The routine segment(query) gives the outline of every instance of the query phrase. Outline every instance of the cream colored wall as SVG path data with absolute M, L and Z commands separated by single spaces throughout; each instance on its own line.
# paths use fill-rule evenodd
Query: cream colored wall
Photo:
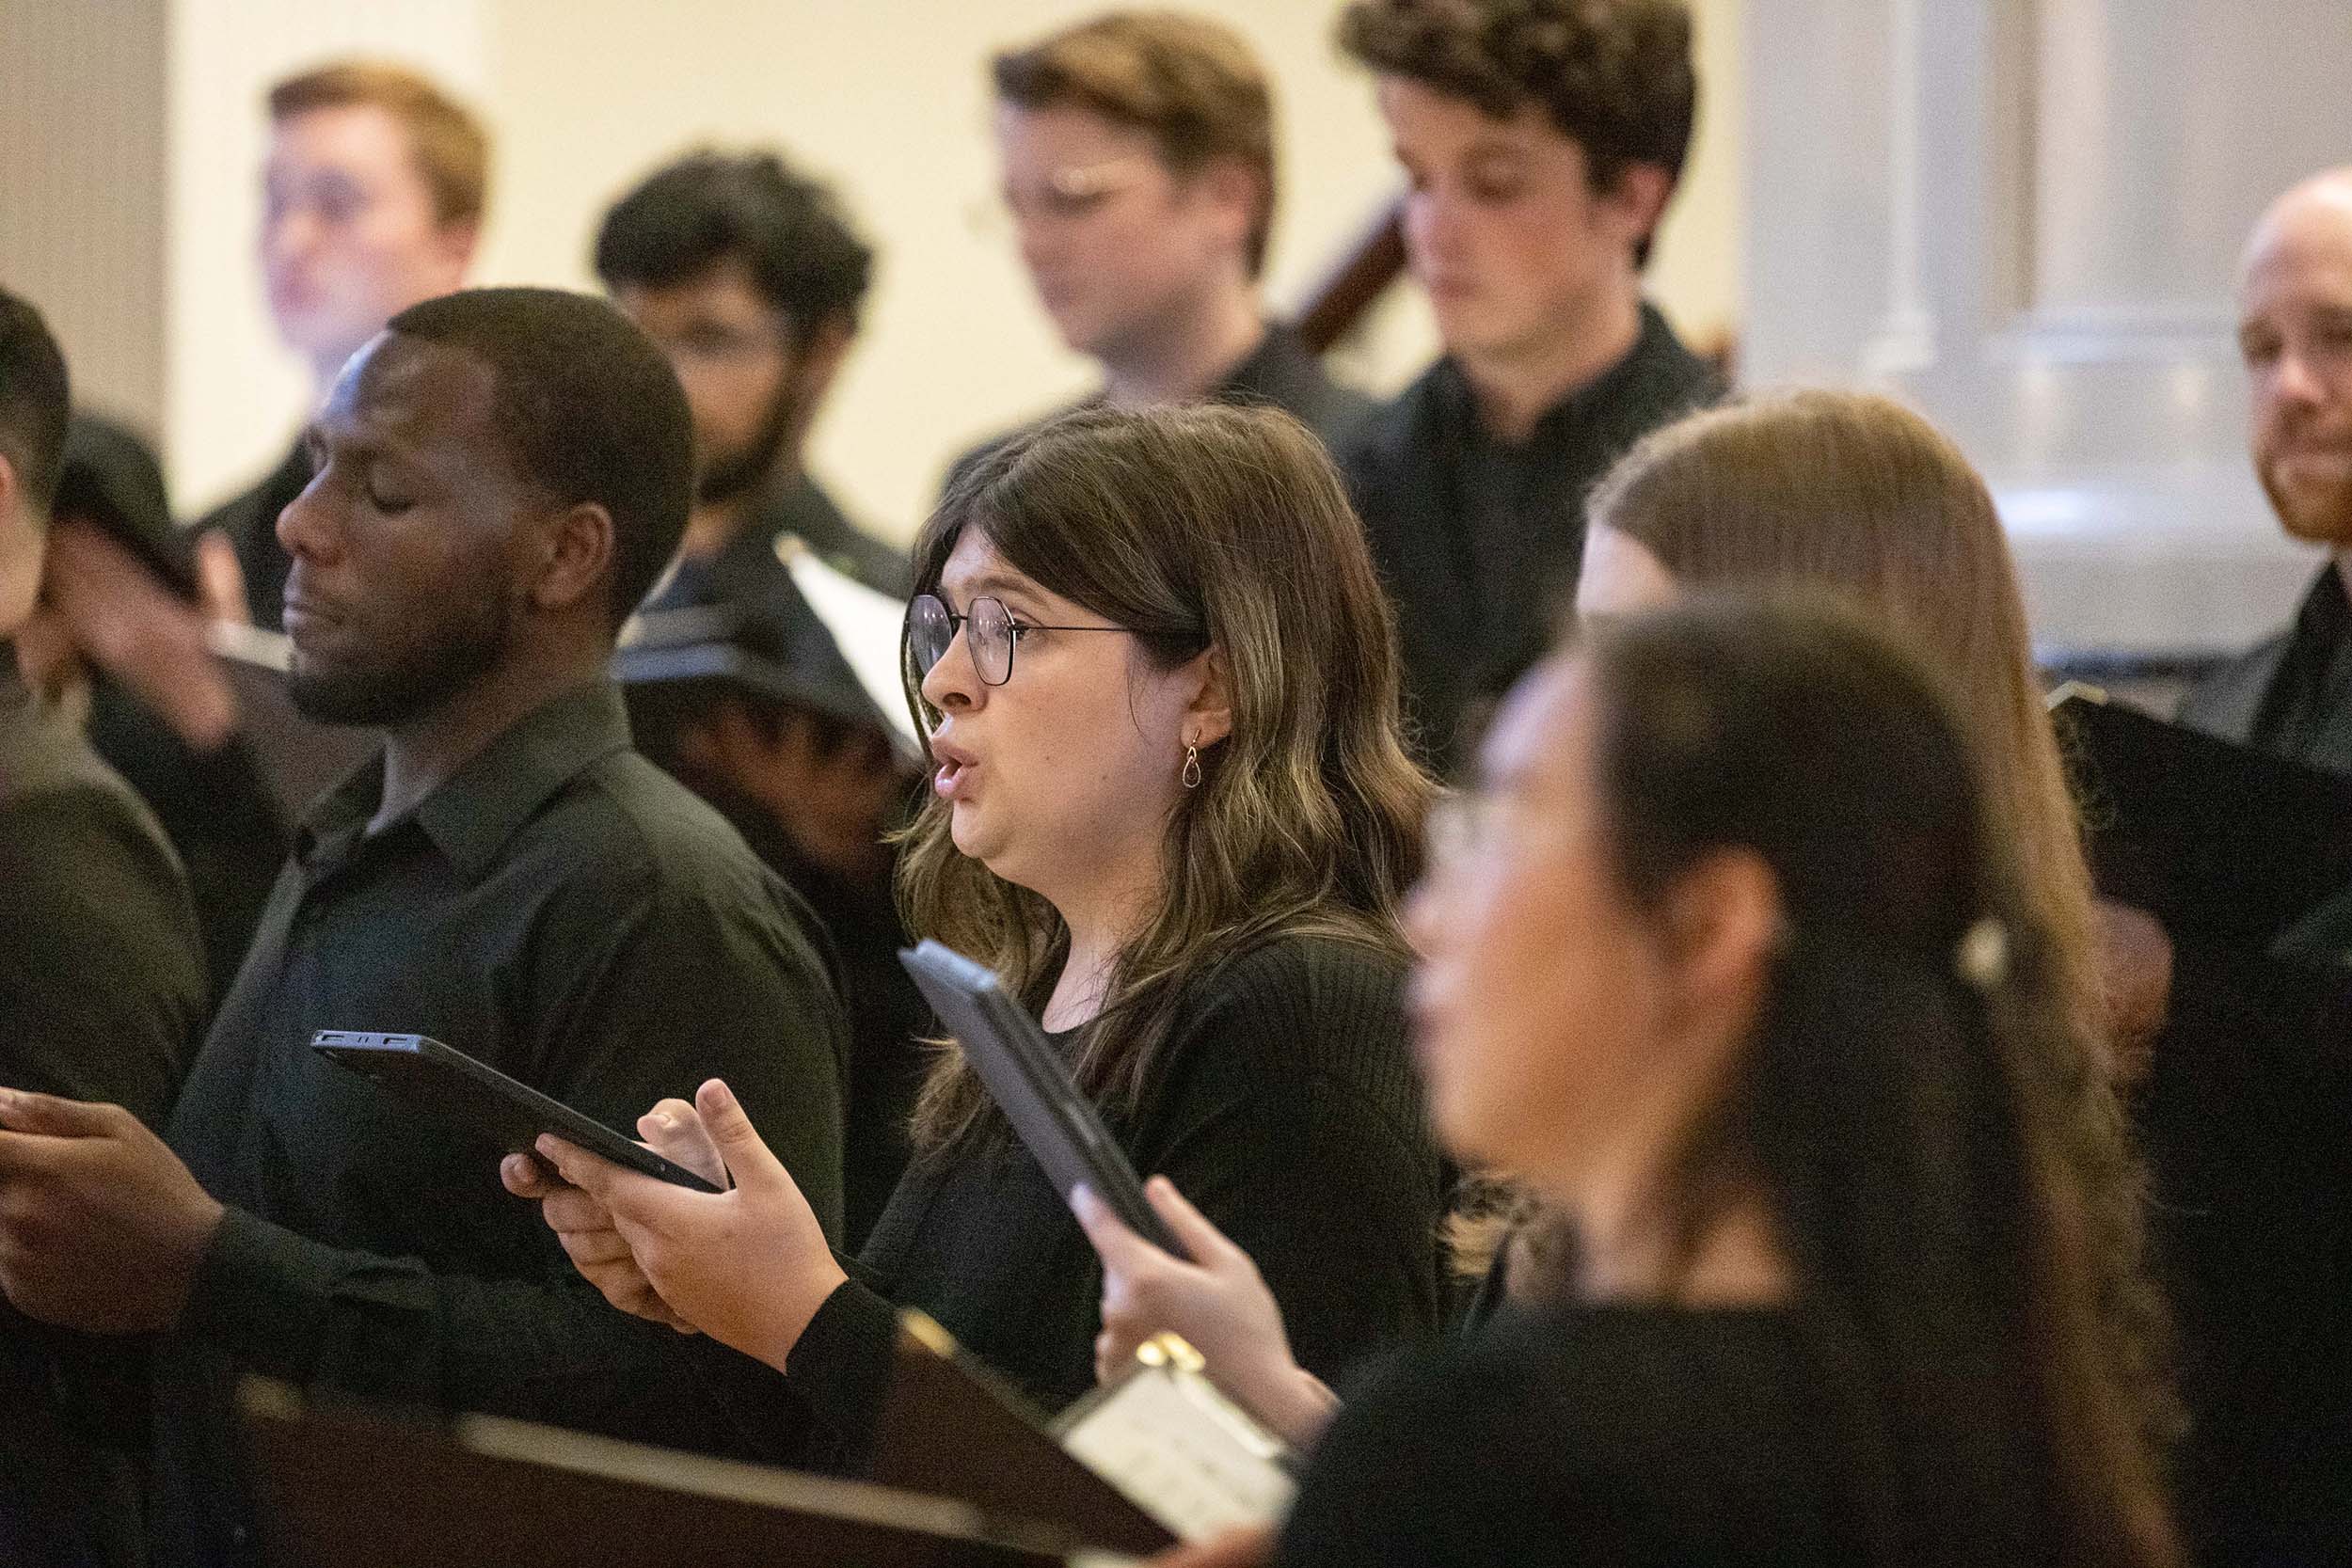
M 500 151 L 480 279 L 594 286 L 586 257 L 597 216 L 616 193 L 660 160 L 699 142 L 771 142 L 838 186 L 882 259 L 861 341 L 815 434 L 811 462 L 852 512 L 884 533 L 904 534 L 918 522 L 946 461 L 966 444 L 1089 386 L 1087 364 L 1060 350 L 1032 301 L 996 212 L 983 60 L 992 50 L 1102 8 L 1102 0 L 418 0 L 317 8 L 295 0 L 181 0 L 179 140 L 176 144 L 170 453 L 179 493 L 196 502 L 230 487 L 273 459 L 300 413 L 300 374 L 269 337 L 250 261 L 261 88 L 279 71 L 347 46 L 389 49 L 441 71 L 474 95 L 494 122 Z M 1285 196 L 1268 277 L 1277 308 L 1294 304 L 1394 188 L 1394 176 L 1364 79 L 1329 44 L 1332 0 L 1188 0 L 1243 31 L 1267 60 L 1279 87 Z M 1698 149 L 1652 269 L 1655 289 L 1679 325 L 1703 335 L 1731 320 L 1736 293 L 1737 0 L 1699 0 L 1708 100 Z M 1398 290 L 1341 363 L 1375 390 L 1401 385 L 1435 350 L 1427 315 L 1408 288 Z

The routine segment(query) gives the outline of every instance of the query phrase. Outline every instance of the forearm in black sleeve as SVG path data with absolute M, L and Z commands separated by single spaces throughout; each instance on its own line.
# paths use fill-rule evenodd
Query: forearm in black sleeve
M 1298 1361 L 1328 1383 L 1366 1355 L 1441 1322 L 1439 1228 L 1445 1198 L 1443 1168 L 1429 1139 L 1404 1036 L 1395 974 L 1379 966 L 1326 959 L 1304 972 L 1276 957 L 1232 976 L 1219 1004 L 1195 1022 L 1181 1049 L 1196 1054 L 1152 1148 L 1139 1151 L 1254 1260 L 1279 1304 Z
M 709 1385 L 764 1370 L 720 1344 L 620 1313 L 577 1276 L 492 1280 L 433 1274 L 421 1263 L 330 1247 L 239 1211 L 230 1211 L 202 1261 L 178 1331 L 200 1336 L 254 1371 L 306 1386 L 433 1409 L 474 1411 L 625 1434 L 635 1440 L 707 1449 L 726 1430 L 724 1415 L 709 1406 Z
M 428 1269 L 422 1262 L 333 1247 L 233 1210 L 206 1255 L 183 1323 L 254 1370 L 301 1384 L 442 1409 L 472 1410 L 618 1433 L 635 1440 L 733 1450 L 731 1414 L 713 1405 L 711 1387 L 774 1375 L 723 1345 L 622 1314 L 575 1274 L 550 1236 L 534 1232 L 541 1266 L 499 1267 L 496 1278 Z M 705 1077 L 724 1077 L 824 1220 L 838 1224 L 840 1154 L 839 1011 L 821 970 L 787 928 L 742 909 L 655 897 L 596 929 L 551 929 L 550 944 L 571 943 L 572 973 L 593 953 L 531 1070 L 543 1090 L 625 1132 L 660 1097 L 690 1094 Z M 495 1158 L 485 1156 L 480 1203 L 520 1205 L 499 1189 Z

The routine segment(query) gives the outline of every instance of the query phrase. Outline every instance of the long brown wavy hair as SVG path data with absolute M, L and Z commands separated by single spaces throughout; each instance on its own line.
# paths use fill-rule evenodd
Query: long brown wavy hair
M 2023 605 L 2005 535 L 1986 485 L 1960 451 L 1922 418 L 1883 396 L 1806 390 L 1700 412 L 1639 442 L 1589 497 L 1587 519 L 1645 546 L 1678 584 L 1698 589 L 1785 590 L 1838 595 L 1914 645 L 1948 682 L 1986 777 L 1993 818 L 2010 837 L 2042 939 L 2041 956 L 2062 1026 L 2035 1035 L 2054 1057 L 2046 1069 L 2067 1105 L 2061 1151 L 2086 1198 L 2081 1221 L 2096 1271 L 2108 1376 L 2136 1420 L 2153 1474 L 2185 1424 L 2172 1382 L 2169 1317 L 2144 1269 L 2146 1184 L 2109 1072 L 2109 1014 L 2093 952 L 2092 887 L 2062 754 L 2034 673 Z M 1493 1253 L 1505 1223 L 1518 1225 L 1512 1293 L 1543 1292 L 1566 1238 L 1506 1194 L 1455 1228 L 1457 1260 L 1470 1267 Z
M 2093 954 L 2092 892 L 2074 802 L 2033 664 L 2026 620 L 2006 537 L 1986 485 L 1962 453 L 1928 421 L 1887 397 L 1810 389 L 1710 410 L 1667 426 L 1636 446 L 1590 495 L 1588 525 L 1608 528 L 1645 546 L 1677 583 L 1692 587 L 1792 587 L 1840 594 L 1913 642 L 1951 676 L 1994 781 L 1994 787 L 2057 939 L 2064 991 L 2090 1037 L 2105 1043 L 2107 1013 Z
M 1184 794 L 1166 823 L 1164 894 L 1116 960 L 1101 1013 L 1080 1032 L 1071 1063 L 1079 1086 L 1112 1112 L 1131 1111 L 1140 1099 L 1186 985 L 1237 952 L 1276 934 L 1325 933 L 1402 955 L 1401 900 L 1422 867 L 1422 825 L 1436 786 L 1408 756 L 1399 727 L 1400 681 L 1391 612 L 1336 471 L 1318 441 L 1293 419 L 1272 409 L 1200 406 L 1127 412 L 1092 408 L 1063 417 L 993 451 L 958 479 L 922 531 L 914 549 L 916 592 L 936 592 L 946 562 L 967 528 L 977 530 L 1014 570 L 1112 624 L 1134 629 L 1141 657 L 1167 670 L 1216 649 L 1230 682 L 1232 732 L 1201 754 L 1202 783 Z M 1068 954 L 1069 930 L 1052 906 L 955 849 L 946 803 L 931 798 L 905 834 L 898 890 L 907 927 L 994 968 L 1033 1011 L 1042 1008 Z M 1005 1128 L 961 1053 L 948 1046 L 925 1082 L 912 1122 L 915 1148 L 930 1156 L 971 1139 L 1001 1143 Z M 927 734 L 939 719 L 923 702 L 911 651 L 903 667 L 909 702 Z

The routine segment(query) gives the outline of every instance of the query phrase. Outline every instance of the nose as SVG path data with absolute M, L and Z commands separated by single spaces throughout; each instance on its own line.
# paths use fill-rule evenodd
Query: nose
M 2269 401 L 2300 404 L 2312 404 L 2322 401 L 2325 395 L 2325 385 L 2299 346 L 2290 344 L 2280 354 L 2272 370 L 2267 389 Z
M 1411 260 L 1417 270 L 1426 272 L 1433 261 L 1443 259 L 1458 245 L 1461 223 L 1458 201 L 1432 188 L 1411 192 L 1405 204 L 1404 235 Z
M 969 650 L 967 623 L 958 626 L 950 643 L 919 685 L 923 702 L 941 712 L 961 712 L 970 710 L 984 701 L 985 685 L 977 677 L 977 668 Z
M 281 265 L 310 252 L 315 244 L 319 227 L 315 214 L 306 205 L 295 203 L 265 218 L 262 238 L 262 252 L 266 261 Z
M 282 547 L 294 558 L 326 563 L 340 556 L 341 529 L 332 515 L 333 504 L 328 488 L 329 470 L 322 467 L 300 494 L 282 510 L 275 523 L 275 532 Z

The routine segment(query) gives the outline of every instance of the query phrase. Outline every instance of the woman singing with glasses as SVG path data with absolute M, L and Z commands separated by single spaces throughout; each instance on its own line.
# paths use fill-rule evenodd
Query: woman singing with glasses
M 1435 790 L 1403 748 L 1391 614 L 1335 472 L 1304 427 L 1267 410 L 1203 408 L 1071 415 L 991 454 L 955 484 L 918 540 L 905 651 L 910 699 L 930 743 L 934 788 L 903 847 L 899 894 L 909 927 L 993 967 L 1035 1013 L 1140 1172 L 1167 1174 L 1258 1260 L 1305 1366 L 1328 1373 L 1441 1316 L 1439 1227 L 1450 1183 L 1428 1131 L 1406 1041 L 1400 901 L 1419 869 L 1421 822 Z M 508 1183 L 544 1207 L 581 1272 L 624 1309 L 707 1333 L 787 1373 L 854 1466 L 866 1444 L 901 1306 L 918 1307 L 1049 1409 L 1092 1386 L 1102 1278 L 1097 1259 L 1061 1199 L 952 1046 L 940 1055 L 914 1114 L 915 1160 L 852 1268 L 834 1259 L 799 1193 L 717 1085 L 649 1115 L 643 1131 L 675 1159 L 723 1157 L 732 1191 L 696 1196 L 559 1148 L 564 1185 L 516 1157 Z

